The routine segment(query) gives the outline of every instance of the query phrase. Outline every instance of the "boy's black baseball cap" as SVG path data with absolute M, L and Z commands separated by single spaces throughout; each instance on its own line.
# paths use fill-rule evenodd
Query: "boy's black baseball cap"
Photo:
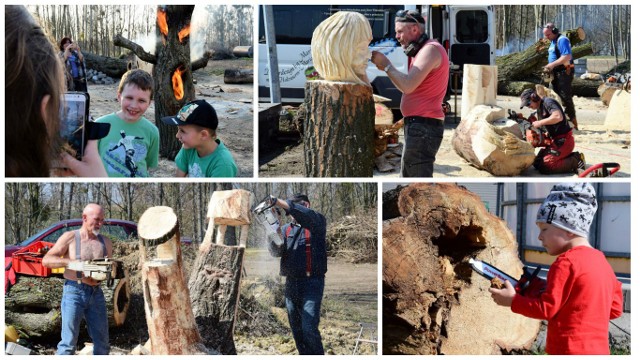
M 169 125 L 179 126 L 186 125 L 196 125 L 214 130 L 216 130 L 218 125 L 218 120 L 217 115 L 213 107 L 206 101 L 201 99 L 202 100 L 195 100 L 188 103 L 181 108 L 177 115 L 162 118 L 163 122 Z

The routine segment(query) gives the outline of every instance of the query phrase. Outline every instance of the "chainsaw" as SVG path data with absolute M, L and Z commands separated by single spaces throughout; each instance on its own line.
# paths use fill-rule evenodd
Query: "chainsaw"
M 121 279 L 126 277 L 123 261 L 106 258 L 101 258 L 82 262 L 79 262 L 77 266 L 72 265 L 67 268 L 82 272 L 83 276 L 91 278 L 97 281 L 106 281 L 108 286 L 112 286 L 115 279 Z
M 483 261 L 477 260 L 470 258 L 468 261 L 472 269 L 479 274 L 489 280 L 499 279 L 503 283 L 508 281 L 514 288 L 518 294 L 528 297 L 537 297 L 546 289 L 546 281 L 543 279 L 537 276 L 541 268 L 539 265 L 532 273 L 526 266 L 523 269 L 523 273 L 519 280 L 518 280 L 499 269 Z
M 277 200 L 273 195 L 268 195 L 259 203 L 255 206 L 252 210 L 258 220 L 266 226 L 264 227 L 274 230 L 269 232 L 268 236 L 269 240 L 279 246 L 283 244 L 283 242 L 277 230 L 280 227 L 279 220 L 280 211 L 275 206 Z
M 526 119 L 522 113 L 518 113 L 512 110 L 508 109 L 508 118 L 517 122 L 520 127 L 521 131 L 523 135 L 523 139 L 530 143 L 534 147 L 544 147 L 548 146 L 552 144 L 552 140 L 547 133 L 540 128 L 536 128 L 531 124 L 537 120 L 535 112 L 533 113 Z

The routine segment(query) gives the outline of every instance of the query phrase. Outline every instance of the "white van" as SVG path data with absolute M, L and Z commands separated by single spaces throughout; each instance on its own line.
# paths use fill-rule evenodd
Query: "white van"
M 461 68 L 467 63 L 489 65 L 495 64 L 495 26 L 493 6 L 396 5 L 274 5 L 273 8 L 282 103 L 301 103 L 304 99 L 304 86 L 306 81 L 316 79 L 318 75 L 313 66 L 310 45 L 313 32 L 319 23 L 338 11 L 358 11 L 369 19 L 374 36 L 369 48 L 384 53 L 400 71 L 407 72 L 408 60 L 401 47 L 395 38 L 395 14 L 401 10 L 419 10 L 428 22 L 426 31 L 430 38 L 439 40 L 447 49 L 451 62 Z M 259 23 L 258 69 L 257 74 L 259 85 L 259 101 L 269 102 L 269 71 L 264 23 L 263 6 L 260 6 Z M 372 63 L 366 71 L 375 93 L 391 99 L 387 106 L 398 109 L 401 95 L 384 72 L 379 70 Z M 461 89 L 461 78 L 456 89 Z M 450 89 L 456 88 L 450 81 Z

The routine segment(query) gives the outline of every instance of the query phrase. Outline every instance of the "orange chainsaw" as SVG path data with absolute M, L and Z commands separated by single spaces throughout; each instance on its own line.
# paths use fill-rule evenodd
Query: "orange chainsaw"
M 534 147 L 545 147 L 551 145 L 552 141 L 548 133 L 540 128 L 536 128 L 531 124 L 537 120 L 535 112 L 533 113 L 526 119 L 522 113 L 518 113 L 512 110 L 508 109 L 509 119 L 516 121 L 519 125 L 523 135 L 523 139 L 530 143 Z

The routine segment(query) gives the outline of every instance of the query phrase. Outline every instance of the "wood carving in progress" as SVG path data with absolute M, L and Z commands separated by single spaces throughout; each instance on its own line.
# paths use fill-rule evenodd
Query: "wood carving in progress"
M 313 34 L 311 42 L 311 48 L 314 67 L 325 80 L 333 81 L 352 82 L 366 85 L 370 85 L 366 75 L 366 69 L 371 55 L 368 46 L 372 39 L 372 32 L 369 22 L 364 15 L 357 12 L 340 11 L 336 13 L 318 25 Z

